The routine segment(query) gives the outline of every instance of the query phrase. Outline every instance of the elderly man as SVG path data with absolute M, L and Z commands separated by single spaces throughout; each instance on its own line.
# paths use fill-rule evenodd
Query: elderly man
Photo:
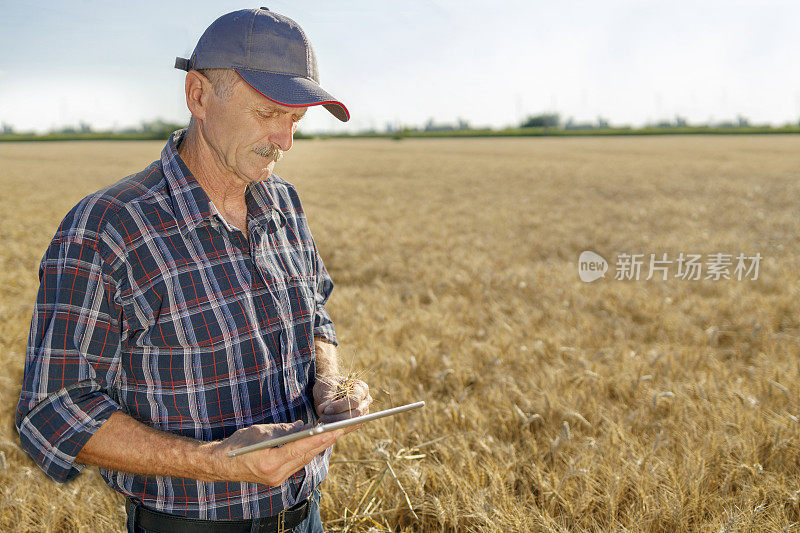
M 359 381 L 347 398 L 333 399 L 339 380 L 335 330 L 325 305 L 334 287 L 315 246 L 295 187 L 271 173 L 276 162 L 291 145 L 297 125 L 309 106 L 322 105 L 343 122 L 349 119 L 348 109 L 319 86 L 315 55 L 302 29 L 288 18 L 262 8 L 224 14 L 206 30 L 189 60 L 179 58 L 175 66 L 186 70 L 185 97 L 192 116 L 189 128 L 172 133 L 159 159 L 140 172 L 85 198 L 65 217 L 43 259 L 16 422 L 24 448 L 53 480 L 68 481 L 87 464 L 99 466 L 107 484 L 128 498 L 128 531 L 321 531 L 317 488 L 326 476 L 331 446 L 343 430 L 306 439 L 230 459 L 225 452 L 318 421 L 332 421 L 367 413 L 371 399 L 367 385 Z

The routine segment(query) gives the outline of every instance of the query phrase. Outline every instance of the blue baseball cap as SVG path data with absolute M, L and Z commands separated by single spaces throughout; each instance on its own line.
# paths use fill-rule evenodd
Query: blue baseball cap
M 175 68 L 187 71 L 195 69 L 233 69 L 252 88 L 273 102 L 288 107 L 304 107 L 321 105 L 342 122 L 347 122 L 351 116 L 343 104 L 320 86 L 316 56 L 310 42 L 298 24 L 289 18 L 262 7 L 231 12 L 220 17 L 209 26 L 200 38 L 190 58 L 176 58 Z

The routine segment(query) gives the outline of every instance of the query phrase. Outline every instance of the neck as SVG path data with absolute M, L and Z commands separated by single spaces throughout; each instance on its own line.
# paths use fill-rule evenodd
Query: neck
M 226 221 L 242 230 L 246 234 L 246 212 L 245 192 L 248 184 L 234 173 L 223 165 L 220 159 L 203 137 L 197 127 L 190 127 L 184 135 L 183 140 L 177 148 L 179 155 L 209 198 L 214 204 Z
M 217 155 L 205 140 L 198 127 L 190 127 L 186 132 L 183 139 L 178 147 L 178 154 L 181 158 L 210 199 L 226 219 L 230 221 L 229 215 L 233 218 L 239 218 L 239 212 L 243 210 L 247 213 L 244 195 L 247 186 L 247 182 L 238 177 L 234 172 L 224 166 Z

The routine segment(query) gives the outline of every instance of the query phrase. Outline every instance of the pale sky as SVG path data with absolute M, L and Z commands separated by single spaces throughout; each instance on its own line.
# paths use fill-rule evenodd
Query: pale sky
M 453 122 L 461 116 L 475 126 L 501 127 L 516 124 L 527 114 L 553 111 L 582 122 L 604 117 L 614 125 L 639 125 L 680 115 L 695 123 L 735 119 L 738 113 L 757 123 L 781 124 L 800 121 L 800 1 L 684 1 L 608 0 L 604 1 L 342 0 L 278 0 L 249 5 L 227 1 L 80 1 L 34 2 L 0 0 L 0 120 L 20 130 L 46 130 L 85 121 L 100 129 L 135 125 L 144 120 L 189 121 L 183 94 L 184 72 L 172 68 L 176 56 L 188 57 L 205 28 L 222 13 L 262 5 L 296 20 L 309 36 L 318 56 L 322 86 L 346 104 L 353 118 L 344 126 L 322 108 L 311 109 L 301 127 L 302 131 L 383 129 L 387 122 L 420 125 L 432 117 L 438 122 Z

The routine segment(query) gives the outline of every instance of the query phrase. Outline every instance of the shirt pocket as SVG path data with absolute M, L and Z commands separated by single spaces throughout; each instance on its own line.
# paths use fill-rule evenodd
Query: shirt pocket
M 185 303 L 181 302 L 168 309 L 163 309 L 148 331 L 145 339 L 150 346 L 160 348 L 209 348 L 216 349 L 224 347 L 237 339 L 246 338 L 251 332 L 251 328 L 244 316 L 245 305 L 239 305 L 235 299 L 222 301 L 206 300 L 199 302 Z

